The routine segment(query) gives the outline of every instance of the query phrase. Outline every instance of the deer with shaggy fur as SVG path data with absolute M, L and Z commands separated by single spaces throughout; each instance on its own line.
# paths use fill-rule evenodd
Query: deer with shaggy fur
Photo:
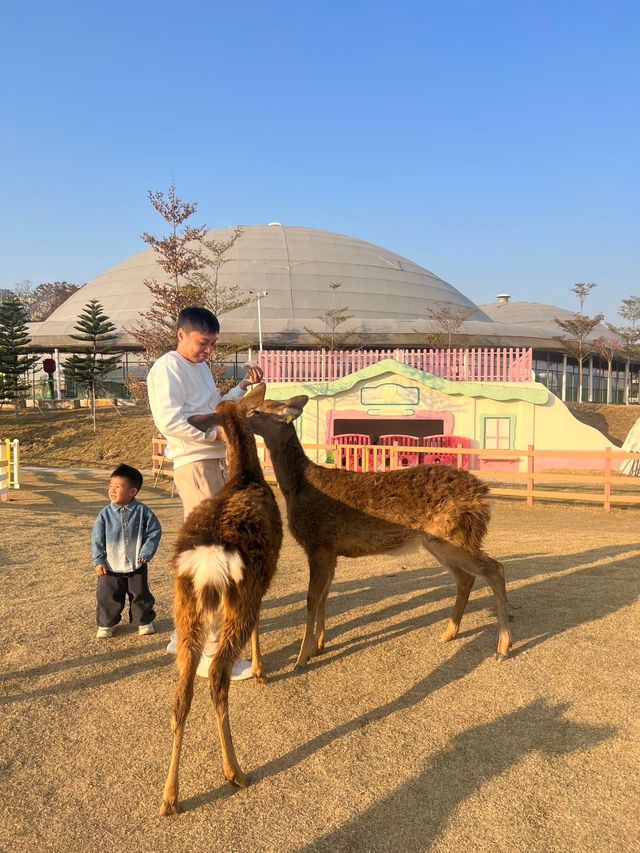
M 252 672 L 257 681 L 264 681 L 258 635 L 258 622 L 261 602 L 275 571 L 282 540 L 282 522 L 272 491 L 264 479 L 252 431 L 248 427 L 246 417 L 264 400 L 265 384 L 260 384 L 239 403 L 222 402 L 212 414 L 189 417 L 191 424 L 204 431 L 212 427 L 223 427 L 229 446 L 229 479 L 218 495 L 202 502 L 185 520 L 176 543 L 173 558 L 175 593 L 175 621 L 178 639 L 177 666 L 179 676 L 172 719 L 173 745 L 170 766 L 164 790 L 161 815 L 175 814 L 178 810 L 178 770 L 185 723 L 190 709 L 196 672 L 203 650 L 212 654 L 208 677 L 220 738 L 225 779 L 242 788 L 249 783 L 238 763 L 233 746 L 228 711 L 228 692 L 232 667 L 250 636 L 252 640 Z
M 301 413 L 308 400 L 308 396 L 298 396 L 283 402 L 266 400 L 251 412 L 249 423 L 254 432 L 263 437 L 272 459 L 276 478 L 286 500 L 289 527 L 293 535 L 306 552 L 310 574 L 307 601 L 307 623 L 295 668 L 303 668 L 311 657 L 323 651 L 325 640 L 325 606 L 335 571 L 338 556 L 356 557 L 384 553 L 420 543 L 454 576 L 458 595 L 442 638 L 445 642 L 455 639 L 476 576 L 482 577 L 491 588 L 496 600 L 499 625 L 497 657 L 501 661 L 509 655 L 511 640 L 503 565 L 484 552 L 482 546 L 490 517 L 488 487 L 470 472 L 437 465 L 426 465 L 385 472 L 358 472 L 326 468 L 313 463 L 305 454 L 292 423 Z

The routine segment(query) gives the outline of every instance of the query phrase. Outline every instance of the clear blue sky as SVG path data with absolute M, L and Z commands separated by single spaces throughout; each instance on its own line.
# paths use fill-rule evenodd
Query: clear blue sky
M 82 283 L 144 248 L 139 236 L 144 229 L 162 233 L 162 222 L 147 204 L 147 189 L 164 189 L 173 178 L 181 196 L 200 202 L 196 221 L 214 227 L 275 221 L 342 232 L 385 246 L 429 268 L 481 304 L 505 289 L 513 298 L 578 308 L 570 289 L 577 280 L 599 282 L 585 306 L 589 314 L 601 310 L 614 321 L 621 297 L 640 294 L 639 67 L 640 3 L 561 0 L 486 2 L 248 2 L 238 3 L 95 0 L 3 4 L 0 107 L 1 218 L 0 286 L 63 279 Z

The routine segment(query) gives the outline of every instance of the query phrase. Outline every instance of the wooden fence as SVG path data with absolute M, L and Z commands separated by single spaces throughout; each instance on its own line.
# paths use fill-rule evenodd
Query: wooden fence
M 258 364 L 263 369 L 266 382 L 304 382 L 333 381 L 386 359 L 394 359 L 406 365 L 452 381 L 499 382 L 533 382 L 532 361 L 532 350 L 523 348 L 480 348 L 476 349 L 440 349 L 436 350 L 418 349 L 361 350 L 264 350 L 258 354 Z
M 8 490 L 11 488 L 16 489 L 20 489 L 20 464 L 19 441 L 16 439 L 5 439 L 0 441 L 0 501 L 8 501 Z
M 447 449 L 447 454 L 455 456 L 455 467 L 463 467 L 465 456 L 482 457 L 483 461 L 511 459 L 518 460 L 526 470 L 515 472 L 483 470 L 473 472 L 490 484 L 491 495 L 523 499 L 528 506 L 533 506 L 536 499 L 566 502 L 579 502 L 602 505 L 605 512 L 609 512 L 613 505 L 632 506 L 640 505 L 640 477 L 629 477 L 618 473 L 618 469 L 625 460 L 633 459 L 640 464 L 640 453 L 630 453 L 608 449 L 601 451 L 536 450 L 531 444 L 526 450 L 491 450 L 459 446 Z M 359 470 L 395 470 L 403 467 L 402 462 L 407 456 L 407 449 L 400 446 L 323 444 L 304 444 L 305 453 L 315 462 L 329 468 L 347 468 Z M 156 482 L 160 474 L 172 477 L 172 465 L 164 457 L 165 439 L 158 437 L 153 439 L 152 462 Z M 594 461 L 593 467 L 588 474 L 587 469 L 560 471 L 544 471 L 545 460 L 559 459 L 579 461 L 582 466 L 586 460 Z M 258 450 L 266 477 L 272 484 L 275 480 L 268 452 L 262 443 L 258 443 Z

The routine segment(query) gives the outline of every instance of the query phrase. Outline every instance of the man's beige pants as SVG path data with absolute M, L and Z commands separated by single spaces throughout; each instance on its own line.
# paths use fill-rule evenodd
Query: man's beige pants
M 225 459 L 204 459 L 181 466 L 174 470 L 174 480 L 176 489 L 182 501 L 185 520 L 193 509 L 204 500 L 215 496 L 225 484 L 227 479 L 227 468 Z

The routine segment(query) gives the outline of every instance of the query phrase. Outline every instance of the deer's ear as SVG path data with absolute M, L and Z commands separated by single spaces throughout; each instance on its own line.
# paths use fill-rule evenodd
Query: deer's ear
M 283 402 L 282 407 L 281 414 L 284 420 L 288 423 L 290 423 L 301 415 L 304 407 L 309 399 L 307 395 L 300 395 Z
M 188 423 L 203 432 L 205 432 L 209 429 L 220 426 L 221 422 L 220 418 L 214 412 L 209 414 L 202 414 L 194 415 L 188 418 Z
M 266 383 L 260 382 L 242 399 L 241 404 L 248 413 L 250 413 L 260 406 L 264 401 L 266 390 Z
M 309 397 L 306 395 L 299 395 L 288 400 L 284 401 L 284 405 L 291 408 L 300 409 L 300 413 L 309 401 Z

